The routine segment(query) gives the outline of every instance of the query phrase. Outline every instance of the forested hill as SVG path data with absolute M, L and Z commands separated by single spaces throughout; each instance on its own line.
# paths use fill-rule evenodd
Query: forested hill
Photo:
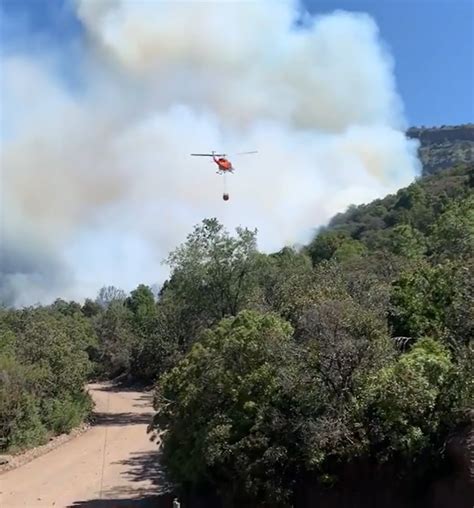
M 410 258 L 416 253 L 430 255 L 437 249 L 446 255 L 463 241 L 466 255 L 474 245 L 469 244 L 472 225 L 473 203 L 474 165 L 463 164 L 458 167 L 425 177 L 396 193 L 360 206 L 351 206 L 346 212 L 337 214 L 315 238 L 308 248 L 314 262 L 331 258 L 342 245 L 348 250 L 347 239 L 352 240 L 351 248 L 372 251 L 388 251 L 401 256 Z M 449 235 L 445 228 L 451 228 Z M 441 246 L 435 247 L 436 241 Z
M 418 139 L 421 145 L 419 149 L 419 156 L 423 165 L 423 175 L 433 174 L 461 163 L 472 163 L 474 160 L 474 123 L 456 126 L 447 126 L 427 128 L 423 127 L 418 128 L 416 127 L 410 128 L 407 132 L 408 137 Z
M 425 240 L 434 232 L 435 223 L 443 212 L 462 203 L 457 213 L 461 215 L 465 213 L 464 222 L 472 211 L 472 191 L 474 179 L 474 123 L 460 126 L 424 128 L 412 128 L 408 130 L 407 135 L 420 141 L 419 155 L 423 165 L 423 177 L 406 188 L 402 188 L 398 192 L 359 206 L 351 205 L 348 210 L 333 217 L 327 227 L 321 229 L 309 247 L 314 262 L 330 258 L 344 241 L 349 238 L 354 241 L 352 248 L 367 249 L 374 251 L 388 250 L 408 257 L 407 249 L 409 242 L 413 249 L 418 241 L 425 244 L 417 247 L 427 254 L 431 251 Z M 405 247 L 395 246 L 394 243 L 405 242 Z M 454 243 L 461 241 L 462 235 L 457 240 L 453 238 Z M 402 233 L 406 236 L 404 240 L 399 237 Z

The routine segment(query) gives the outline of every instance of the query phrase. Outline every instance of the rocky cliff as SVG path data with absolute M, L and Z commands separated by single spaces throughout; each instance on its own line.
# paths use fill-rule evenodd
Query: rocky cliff
M 474 162 L 474 124 L 467 124 L 458 126 L 446 126 L 429 128 L 421 127 L 416 127 L 410 128 L 407 132 L 408 137 L 420 140 L 419 156 L 423 165 L 423 175 L 433 174 L 458 164 L 466 164 Z

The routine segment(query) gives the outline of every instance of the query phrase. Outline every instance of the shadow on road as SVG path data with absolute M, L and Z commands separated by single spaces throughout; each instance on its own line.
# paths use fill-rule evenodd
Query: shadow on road
M 169 492 L 170 487 L 167 483 L 165 475 L 161 466 L 160 465 L 160 454 L 158 450 L 154 451 L 140 452 L 134 452 L 127 458 L 115 463 L 128 467 L 122 474 L 128 481 L 135 482 L 141 482 L 145 480 L 149 481 L 155 488 L 155 492 L 160 493 Z
M 172 508 L 172 504 L 173 496 L 168 494 L 167 495 L 157 496 L 149 496 L 139 499 L 96 499 L 76 502 L 67 508 Z
M 154 413 L 150 412 L 136 413 L 132 412 L 120 413 L 113 413 L 95 412 L 91 418 L 91 424 L 94 426 L 123 426 L 144 424 L 148 425 L 150 423 Z
M 160 466 L 159 451 L 149 451 L 147 452 L 136 452 L 126 459 L 113 463 L 126 466 L 127 470 L 121 473 L 132 484 L 125 486 L 118 486 L 114 488 L 110 488 L 103 492 L 104 499 L 97 499 L 78 501 L 68 507 L 69 508 L 172 508 L 172 501 L 174 496 L 170 493 L 172 489 L 167 480 Z M 146 480 L 150 483 L 145 487 L 135 486 L 133 482 L 142 482 Z
M 102 392 L 110 392 L 114 393 L 125 392 L 149 392 L 153 389 L 152 385 L 140 383 L 132 383 L 125 381 L 120 381 L 118 382 L 110 382 L 106 384 L 105 383 L 100 386 L 91 383 L 91 388 L 93 385 L 94 390 Z
M 135 406 L 133 407 L 144 408 L 151 408 L 153 405 L 153 393 L 151 392 L 141 394 L 137 399 L 137 403 L 133 405 Z

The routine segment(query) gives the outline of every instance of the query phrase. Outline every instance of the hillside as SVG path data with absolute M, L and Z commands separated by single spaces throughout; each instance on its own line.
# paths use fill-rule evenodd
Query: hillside
M 427 128 L 425 127 L 412 127 L 407 132 L 408 137 L 420 140 L 419 156 L 422 162 L 424 175 L 429 175 L 454 166 L 460 163 L 472 163 L 474 160 L 474 124 L 467 124 L 458 126 L 447 126 Z
M 464 165 L 425 177 L 407 187 L 401 189 L 396 193 L 360 206 L 351 206 L 346 212 L 337 214 L 313 241 L 313 246 L 322 242 L 326 234 L 339 232 L 339 237 L 347 236 L 362 242 L 368 249 L 388 248 L 389 237 L 399 226 L 404 225 L 411 227 L 418 233 L 429 236 L 433 232 L 436 222 L 445 211 L 460 205 L 467 212 L 469 208 L 469 200 L 472 196 L 472 189 L 474 182 L 474 165 Z
M 423 174 L 421 179 L 395 193 L 359 206 L 350 206 L 348 210 L 333 217 L 326 228 L 322 228 L 308 249 L 312 252 L 313 261 L 318 262 L 320 256 L 325 259 L 329 259 L 328 254 L 316 253 L 317 246 L 332 238 L 333 248 L 346 237 L 359 241 L 370 250 L 386 249 L 391 250 L 390 243 L 394 241 L 394 236 L 402 225 L 410 227 L 419 238 L 429 236 L 433 231 L 437 218 L 447 209 L 455 204 L 463 203 L 462 208 L 466 212 L 465 219 L 469 218 L 474 180 L 474 123 L 460 126 L 432 128 L 411 128 L 407 133 L 410 137 L 419 139 L 421 144 L 419 152 L 423 167 Z M 334 238 L 340 238 L 336 243 Z

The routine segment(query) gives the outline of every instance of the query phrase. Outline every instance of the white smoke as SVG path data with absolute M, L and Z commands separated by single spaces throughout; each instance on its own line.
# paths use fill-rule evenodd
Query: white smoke
M 21 304 L 50 300 L 57 296 L 79 299 L 94 295 L 100 286 L 113 284 L 129 290 L 141 282 L 152 283 L 167 276 L 161 261 L 205 217 L 216 217 L 230 229 L 238 225 L 259 228 L 259 248 L 269 252 L 289 243 L 307 241 L 315 228 L 350 204 L 370 201 L 411 182 L 417 173 L 416 144 L 405 139 L 402 106 L 395 87 L 392 59 L 384 48 L 373 20 L 368 15 L 338 12 L 315 18 L 301 12 L 296 1 L 210 2 L 80 1 L 76 9 L 89 38 L 83 72 L 86 85 L 80 92 L 71 92 L 44 61 L 17 54 L 3 59 L 2 103 L 9 104 L 1 161 L 4 259 L 1 263 L 0 297 Z M 189 157 L 190 152 L 223 151 L 228 154 L 257 149 L 259 154 L 231 157 L 237 172 L 229 177 L 230 202 L 222 202 L 222 180 L 208 159 Z M 28 263 L 14 264 L 19 252 L 27 253 Z

